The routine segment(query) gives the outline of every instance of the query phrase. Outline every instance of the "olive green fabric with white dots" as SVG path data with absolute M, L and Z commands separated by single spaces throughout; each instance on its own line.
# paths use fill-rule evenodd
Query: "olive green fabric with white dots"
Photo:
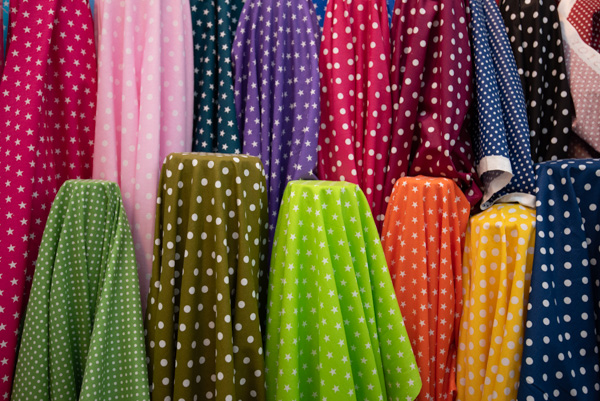
M 82 400 L 149 400 L 149 392 L 136 261 L 129 223 L 125 214 L 119 189 L 115 183 L 92 180 L 72 180 L 64 183 L 56 196 L 44 231 L 26 315 L 12 396 L 12 400 L 55 400 L 59 401 Z
M 146 320 L 152 400 L 264 400 L 264 362 L 259 313 L 259 296 L 262 282 L 266 279 L 268 240 L 267 192 L 262 165 L 259 158 L 241 155 L 190 153 L 169 155 L 163 165 L 158 194 L 153 268 Z

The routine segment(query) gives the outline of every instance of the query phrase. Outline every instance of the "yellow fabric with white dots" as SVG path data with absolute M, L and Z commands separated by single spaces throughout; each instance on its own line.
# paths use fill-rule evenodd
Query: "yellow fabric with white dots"
M 525 318 L 534 250 L 536 214 L 534 209 L 514 204 L 499 204 L 471 218 L 467 232 L 463 260 L 463 292 L 464 308 L 460 326 L 457 366 L 457 382 L 458 388 L 457 401 L 517 400 Z

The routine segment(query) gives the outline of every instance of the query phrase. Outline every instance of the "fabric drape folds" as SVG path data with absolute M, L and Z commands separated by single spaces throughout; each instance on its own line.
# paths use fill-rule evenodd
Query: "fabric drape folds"
M 93 178 L 112 180 L 123 188 L 123 200 L 132 229 L 139 269 L 141 295 L 144 309 L 151 271 L 156 191 L 162 161 L 170 152 L 191 151 L 193 114 L 193 43 L 189 0 L 132 0 L 123 2 L 108 0 L 99 0 L 95 2 L 98 43 L 99 74 Z
M 12 398 L 16 400 L 58 400 L 62 401 L 119 399 L 124 400 L 149 400 L 149 394 L 141 309 L 134 247 L 128 222 L 117 185 L 106 181 L 84 180 L 70 180 L 62 186 L 51 209 L 44 233 L 25 321 Z
M 467 231 L 463 259 L 463 296 L 464 302 L 457 359 L 457 401 L 482 401 L 496 398 L 516 401 L 521 366 L 526 313 L 534 251 L 536 214 L 534 209 L 515 204 L 496 204 L 481 214 L 471 218 Z
M 387 211 L 382 234 L 382 243 L 397 297 L 417 361 L 423 386 L 417 400 L 440 400 L 453 399 L 456 392 L 455 376 L 456 372 L 456 356 L 459 325 L 462 309 L 462 288 L 461 283 L 462 247 L 470 209 L 469 201 L 451 179 L 419 177 L 403 177 L 396 183 Z
M 90 178 L 93 147 L 96 95 L 96 65 L 92 18 L 86 0 L 14 0 L 12 4 L 9 49 L 0 86 L 0 125 L 2 132 L 0 143 L 0 208 L 2 216 L 0 243 L 0 258 L 4 267 L 0 279 L 2 321 L 0 333 L 0 378 L 0 396 L 6 399 L 10 397 L 19 327 L 23 309 L 27 299 L 45 223 L 53 200 L 59 187 L 68 178 Z
M 196 153 L 168 155 L 162 170 L 158 197 L 152 282 L 148 302 L 146 321 L 152 400 L 178 400 L 213 399 L 219 401 L 264 399 L 264 361 L 260 323 L 265 316 L 260 311 L 259 298 L 266 286 L 268 245 L 267 193 L 262 165 L 257 157 Z
M 266 347 L 267 387 L 267 400 L 289 400 L 312 396 L 322 399 L 365 400 L 412 400 L 418 395 L 421 386 L 418 370 L 395 295 L 369 204 L 357 185 L 345 182 L 311 181 L 293 181 L 286 188 L 276 232 L 269 283 Z

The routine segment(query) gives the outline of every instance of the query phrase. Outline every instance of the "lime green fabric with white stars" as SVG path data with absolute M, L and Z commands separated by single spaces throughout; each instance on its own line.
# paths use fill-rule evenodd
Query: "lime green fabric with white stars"
M 286 188 L 276 230 L 269 282 L 266 360 L 267 400 L 319 399 L 324 400 L 412 400 L 417 396 L 421 387 L 419 373 L 399 308 L 378 233 L 366 198 L 357 185 L 343 182 L 311 181 L 293 181 Z
M 72 180 L 64 183 L 57 195 L 50 212 L 39 252 L 30 299 L 28 304 L 12 396 L 12 400 L 55 400 L 60 401 L 83 400 L 149 400 L 149 391 L 139 290 L 135 254 L 129 225 L 123 206 L 119 188 L 115 183 L 92 180 Z

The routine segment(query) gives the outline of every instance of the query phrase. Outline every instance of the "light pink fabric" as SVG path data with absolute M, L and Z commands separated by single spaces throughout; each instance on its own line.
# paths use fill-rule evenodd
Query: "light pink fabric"
M 142 304 L 145 308 L 151 272 L 157 185 L 163 159 L 171 152 L 191 151 L 193 107 L 193 49 L 190 0 L 96 0 L 99 72 L 98 105 L 96 121 L 96 142 L 93 171 L 94 178 L 112 180 L 120 185 L 126 210 L 132 229 L 138 263 Z

